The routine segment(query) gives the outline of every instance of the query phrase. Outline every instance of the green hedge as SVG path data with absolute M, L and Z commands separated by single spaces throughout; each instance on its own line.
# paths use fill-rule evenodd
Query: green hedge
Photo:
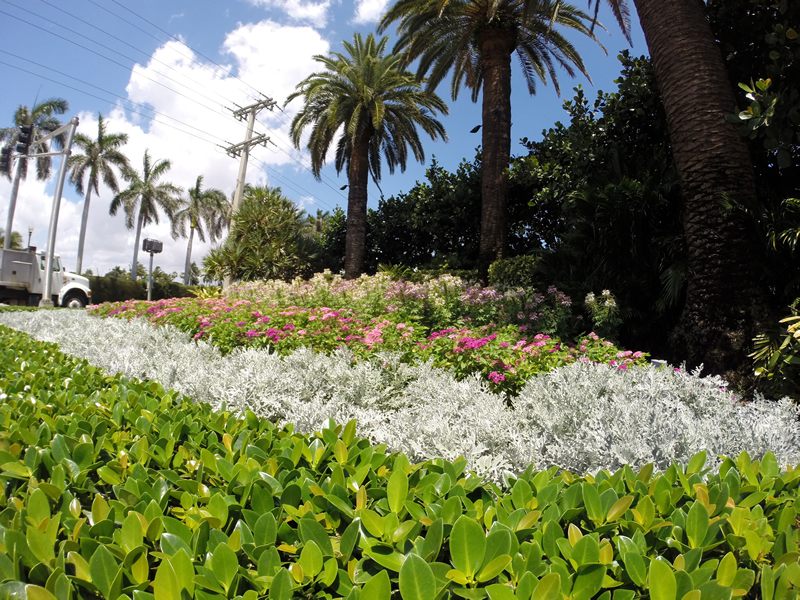
M 129 300 L 133 299 L 140 300 L 147 300 L 147 282 L 143 279 L 133 281 L 128 278 L 116 278 L 88 276 L 92 293 L 92 303 L 97 304 Z M 159 282 L 154 282 L 152 297 L 156 300 L 178 297 L 191 297 L 190 287 L 173 282 L 168 285 L 164 285 Z
M 494 286 L 507 287 L 512 287 L 533 288 L 537 287 L 537 282 L 534 275 L 536 267 L 541 260 L 541 257 L 537 255 L 523 255 L 503 259 L 496 261 L 489 266 L 489 284 Z
M 796 598 L 800 579 L 796 501 L 800 470 L 781 471 L 770 452 L 759 462 L 742 455 L 724 460 L 718 474 L 705 470 L 705 453 L 697 454 L 685 468 L 673 464 L 663 475 L 648 467 L 582 477 L 554 468 L 509 477 L 506 492 L 465 471 L 465 461 L 430 460 L 413 466 L 407 458 L 356 436 L 355 421 L 305 436 L 250 413 L 215 412 L 157 384 L 107 375 L 84 361 L 60 354 L 56 345 L 36 342 L 0 325 L 0 507 L 0 596 L 33 599 L 107 598 L 132 600 L 346 598 L 350 600 L 432 600 L 455 598 L 502 600 L 611 599 L 693 600 L 741 597 L 777 600 Z

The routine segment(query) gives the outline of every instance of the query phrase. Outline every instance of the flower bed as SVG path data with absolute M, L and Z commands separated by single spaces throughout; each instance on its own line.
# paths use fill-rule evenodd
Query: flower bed
M 555 465 L 579 473 L 616 470 L 626 464 L 637 470 L 652 462 L 657 469 L 667 469 L 671 461 L 686 463 L 696 452 L 707 451 L 710 466 L 718 466 L 719 455 L 737 455 L 745 449 L 754 457 L 772 451 L 782 465 L 800 463 L 800 409 L 787 399 L 778 403 L 757 400 L 745 403 L 725 389 L 725 383 L 717 377 L 702 377 L 692 373 L 647 367 L 623 370 L 603 365 L 574 363 L 528 380 L 510 409 L 503 394 L 489 392 L 488 383 L 474 375 L 457 382 L 450 372 L 424 365 L 416 366 L 400 363 L 396 354 L 381 353 L 389 368 L 372 361 L 354 362 L 346 348 L 327 356 L 303 347 L 286 357 L 253 348 L 237 349 L 225 356 L 207 342 L 195 342 L 172 326 L 153 327 L 143 320 L 98 319 L 77 310 L 0 313 L 0 322 L 47 341 L 58 342 L 63 351 L 86 359 L 111 373 L 154 380 L 214 407 L 250 411 L 275 422 L 292 423 L 297 431 L 312 432 L 325 427 L 329 418 L 341 423 L 357 418 L 362 435 L 418 462 L 432 458 L 465 459 L 469 469 L 498 484 L 507 472 L 521 472 L 532 462 L 542 469 Z
M 356 422 L 328 423 L 308 435 L 245 411 L 240 415 L 214 410 L 152 382 L 109 375 L 48 345 L 0 326 L 0 499 L 4 508 L 0 516 L 0 597 L 39 599 L 85 598 L 155 600 L 338 598 L 430 600 L 437 598 L 610 600 L 755 597 L 793 599 L 800 584 L 799 533 L 796 525 L 799 470 L 786 470 L 773 453 L 719 457 L 718 470 L 709 471 L 705 450 L 661 472 L 650 464 L 581 476 L 556 468 L 507 473 L 503 489 L 469 472 L 465 459 L 413 461 L 357 435 Z
M 551 369 L 576 362 L 602 363 L 621 368 L 646 364 L 645 353 L 625 351 L 591 333 L 579 337 L 571 344 L 556 335 L 567 330 L 569 299 L 553 287 L 544 295 L 532 293 L 529 301 L 521 290 L 503 293 L 493 289 L 468 286 L 459 278 L 441 277 L 422 284 L 390 281 L 386 276 L 363 277 L 353 282 L 320 274 L 308 282 L 248 284 L 235 288 L 229 297 L 209 299 L 173 299 L 154 302 L 134 301 L 90 307 L 90 315 L 124 318 L 145 317 L 155 325 L 170 324 L 190 334 L 196 340 L 209 340 L 225 354 L 238 347 L 267 348 L 285 356 L 305 345 L 325 354 L 347 347 L 359 360 L 373 357 L 376 351 L 399 351 L 404 361 L 416 365 L 430 360 L 434 366 L 450 369 L 460 380 L 477 372 L 497 391 L 516 394 L 527 379 Z M 465 324 L 457 327 L 449 326 L 457 320 Z M 442 328 L 446 316 L 450 321 Z M 490 321 L 497 317 L 500 325 Z

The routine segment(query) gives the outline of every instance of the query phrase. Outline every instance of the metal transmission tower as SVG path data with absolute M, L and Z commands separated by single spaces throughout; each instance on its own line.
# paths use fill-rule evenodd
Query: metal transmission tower
M 233 215 L 240 208 L 244 187 L 250 147 L 261 144 L 265 146 L 270 139 L 264 134 L 260 134 L 253 138 L 253 132 L 256 115 L 261 109 L 266 108 L 271 110 L 278 104 L 270 98 L 267 97 L 251 105 L 233 110 L 233 116 L 239 120 L 244 120 L 247 116 L 247 128 L 246 137 L 244 141 L 225 148 L 226 153 L 233 157 L 240 157 L 240 164 L 232 207 L 231 217 L 229 225 L 229 232 L 233 229 L 234 223 Z M 226 276 L 223 281 L 223 288 L 229 287 L 231 283 L 230 277 Z

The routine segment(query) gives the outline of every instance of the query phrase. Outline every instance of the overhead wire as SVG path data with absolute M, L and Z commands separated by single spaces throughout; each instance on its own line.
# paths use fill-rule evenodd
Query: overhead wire
M 141 116 L 151 121 L 165 126 L 195 138 L 203 142 L 211 144 L 217 148 L 222 146 L 216 142 L 223 142 L 229 145 L 226 140 L 183 122 L 159 111 L 152 111 L 165 118 L 170 119 L 185 126 L 205 134 L 206 138 L 175 126 L 165 121 L 161 121 L 150 115 L 127 108 L 130 112 Z M 323 198 L 316 194 L 289 180 L 277 170 L 251 154 L 250 159 L 259 164 L 258 168 L 264 172 L 286 182 L 286 186 L 303 196 L 308 197 L 330 209 L 334 208 Z M 13 64 L 0 60 L 1 64 L 41 78 L 94 98 L 108 102 L 109 100 L 62 82 L 28 70 Z M 123 98 L 114 93 L 54 69 L 24 58 L 29 62 L 94 88 L 111 96 Z M 6 51 L 0 50 L 3 54 L 8 54 L 17 58 L 23 58 Z
M 243 80 L 226 68 L 192 47 L 184 41 L 171 34 L 142 16 L 138 14 L 131 9 L 114 0 L 111 0 L 116 4 L 133 15 L 164 33 L 174 40 L 182 42 L 191 50 L 225 72 L 229 75 L 256 92 L 256 96 L 247 93 L 250 98 L 258 100 L 258 96 L 265 95 L 256 88 Z M 164 44 L 164 41 L 145 30 L 139 27 L 123 17 L 111 11 L 94 0 L 87 0 L 87 1 L 119 19 L 131 25 L 157 41 Z M 195 61 L 198 64 L 206 68 L 207 66 Z M 192 57 L 185 55 L 188 58 L 194 61 Z
M 158 63 L 177 73 L 181 73 L 175 67 L 157 58 L 148 52 L 141 49 L 110 33 L 104 29 L 95 25 L 84 19 L 67 11 L 47 0 L 39 0 L 43 3 L 61 12 L 70 17 L 103 34 L 114 39 L 118 42 L 148 57 L 150 60 Z M 230 99 L 215 91 L 214 94 L 228 103 L 231 103 Z M 182 73 L 181 76 L 200 85 L 204 85 Z M 211 101 L 211 98 L 196 90 L 191 90 L 203 95 Z M 3 0 L 14 6 L 8 0 Z M 192 61 L 196 64 L 201 65 L 196 61 Z
M 207 135 L 206 131 L 182 121 L 164 113 L 148 108 L 145 104 L 136 102 L 95 85 L 37 62 L 14 54 L 9 52 L 0 50 L 1 51 L 20 60 L 24 60 L 41 68 L 49 70 L 79 82 L 84 85 L 87 85 L 119 99 L 125 102 L 140 106 L 157 114 L 163 117 Z M 49 30 L 43 30 L 54 36 L 74 45 L 103 58 L 112 63 L 130 72 L 129 67 L 95 50 Z M 159 85 L 165 89 L 191 101 L 204 108 L 211 111 L 215 114 L 229 116 L 224 112 L 219 112 L 211 107 L 198 101 L 197 100 L 154 79 L 140 73 L 143 78 Z M 43 76 L 9 63 L 0 61 L 1 63 L 6 65 L 53 82 L 84 94 L 91 97 L 104 101 L 109 101 L 108 99 L 89 93 L 75 87 Z M 86 36 L 29 10 L 16 5 L 8 0 L 1 0 L 4 2 L 16 8 L 55 25 L 85 39 L 89 39 Z M 170 127 L 180 132 L 185 133 L 208 143 L 213 143 L 208 140 L 169 124 L 144 113 L 129 108 L 125 108 L 131 112 L 144 117 L 154 122 Z M 292 154 L 288 152 L 273 142 L 276 148 L 285 154 L 296 163 L 302 167 L 311 171 L 311 167 Z M 344 198 L 340 188 L 334 186 L 328 181 L 333 181 L 326 175 L 323 176 L 329 180 L 322 182 L 339 196 Z M 37 25 L 16 15 L 0 10 L 0 13 L 4 14 L 33 27 Z M 98 42 L 93 42 L 102 47 L 113 52 L 118 55 L 133 62 L 137 61 L 105 45 Z M 180 86 L 186 87 L 191 90 L 191 88 L 183 83 L 163 73 L 156 73 L 159 75 L 175 83 Z M 96 29 L 100 29 L 90 23 L 73 15 L 57 7 L 53 7 L 63 12 Z M 217 104 L 224 109 L 230 110 L 222 104 L 203 94 L 199 94 L 203 97 Z M 275 134 L 274 130 L 260 120 L 257 122 L 271 133 Z M 122 40 L 115 38 L 137 51 L 147 55 L 147 53 Z M 243 83 L 248 84 L 231 73 L 223 67 L 219 67 L 224 71 L 237 79 Z M 158 41 L 164 43 L 156 37 L 153 36 L 141 28 L 131 24 L 141 31 L 149 35 Z M 306 195 L 316 199 L 316 196 L 303 188 L 303 191 Z M 278 115 L 273 113 L 279 121 L 288 126 L 285 120 Z M 139 17 L 146 22 L 163 31 L 160 27 L 151 23 L 146 19 Z M 199 55 L 214 63 L 211 59 L 192 49 Z M 240 126 L 244 125 L 230 115 L 230 119 L 236 121 Z M 203 66 L 202 64 L 192 58 L 193 63 Z M 279 137 L 277 139 L 284 144 L 288 143 Z M 45 0 L 41 0 L 47 5 L 54 6 Z M 117 17 L 130 24 L 130 22 L 116 15 Z M 91 3 L 97 5 L 97 3 L 91 0 L 87 0 Z M 282 108 L 278 106 L 280 112 L 285 113 Z M 171 67 L 162 61 L 158 61 L 166 66 Z M 228 141 L 217 138 L 229 145 Z M 229 102 L 224 96 L 217 94 L 222 98 Z M 273 173 L 278 177 L 277 172 L 273 169 Z M 167 34 L 177 40 L 175 36 Z M 133 12 L 122 6 L 134 14 Z M 112 12 L 105 9 L 108 12 Z M 191 91 L 196 92 L 196 90 Z

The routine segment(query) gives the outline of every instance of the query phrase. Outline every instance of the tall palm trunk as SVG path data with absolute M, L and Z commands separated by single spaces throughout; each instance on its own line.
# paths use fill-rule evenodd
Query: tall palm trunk
M 137 226 L 132 265 L 131 277 L 133 281 L 137 280 L 138 255 L 141 232 L 143 224 L 144 216 L 140 207 L 140 210 L 137 221 Z
M 515 32 L 503 29 L 487 28 L 479 34 L 478 44 L 481 52 L 483 75 L 482 128 L 482 205 L 478 268 L 480 281 L 486 283 L 490 264 L 506 255 L 508 235 L 507 204 L 508 168 L 510 155 L 511 115 L 511 55 L 515 47 Z
M 187 250 L 186 254 L 184 276 L 184 285 L 189 285 L 191 265 L 191 256 L 193 240 L 194 231 L 195 229 L 194 225 L 194 221 L 192 218 L 192 222 L 190 225 L 190 234 L 188 240 Z
M 76 271 L 79 275 L 82 271 L 82 259 L 84 251 L 84 246 L 87 227 L 92 190 L 92 186 L 90 184 L 86 192 L 82 216 L 77 258 L 76 267 Z
M 719 49 L 705 17 L 702 0 L 635 0 L 664 104 L 676 168 L 681 179 L 685 204 L 684 226 L 690 272 L 685 307 L 679 324 L 671 339 L 673 348 L 692 364 L 703 363 L 714 372 L 731 376 L 746 363 L 745 345 L 749 342 L 755 317 L 752 309 L 763 299 L 750 258 L 744 227 L 734 221 L 720 210 L 720 197 L 727 195 L 749 205 L 756 203 L 754 175 L 747 146 L 732 124 L 725 121 L 724 115 L 734 111 L 736 104 Z
M 7 216 L 5 240 L 4 241 L 4 249 L 10 249 L 11 245 L 12 231 L 13 221 L 21 176 L 22 164 L 25 158 L 18 158 L 17 167 L 12 186 L 9 200 L 9 204 Z
M 348 199 L 348 211 L 346 225 L 345 264 L 345 279 L 354 279 L 360 276 L 364 271 L 366 251 L 366 223 L 368 199 L 368 179 L 369 173 L 368 158 L 369 142 L 373 132 L 370 126 L 353 145 L 351 153 L 348 175 L 349 188 Z

